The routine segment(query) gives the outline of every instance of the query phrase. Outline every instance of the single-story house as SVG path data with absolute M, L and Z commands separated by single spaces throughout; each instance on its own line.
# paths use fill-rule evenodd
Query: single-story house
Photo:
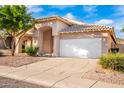
M 120 38 L 117 38 L 118 45 L 119 51 L 120 53 L 124 53 L 124 39 Z
M 93 24 L 89 24 L 75 20 L 73 20 L 66 18 L 57 16 L 53 16 L 51 17 L 47 17 L 39 19 L 36 19 L 36 25 L 35 23 L 36 30 L 32 30 L 28 31 L 25 35 L 21 40 L 18 46 L 17 45 L 16 53 L 18 53 L 22 52 L 25 47 L 30 45 L 37 46 L 39 49 L 39 54 L 49 55 L 53 56 L 70 57 L 90 58 L 97 58 L 101 55 L 105 53 L 108 53 L 110 48 L 118 47 L 117 46 L 117 42 L 113 27 L 100 25 Z

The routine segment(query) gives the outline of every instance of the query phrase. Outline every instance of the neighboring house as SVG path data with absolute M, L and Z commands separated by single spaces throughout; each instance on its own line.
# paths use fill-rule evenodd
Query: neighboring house
M 62 17 L 56 16 L 52 16 L 54 17 L 49 17 L 38 19 L 36 19 L 36 23 L 37 22 L 35 26 L 37 30 L 36 31 L 32 30 L 26 33 L 26 34 L 21 40 L 21 41 L 17 47 L 16 52 L 17 53 L 23 52 L 22 51 L 24 47 L 32 45 L 39 47 L 39 53 L 42 54 L 46 55 L 48 54 L 53 56 L 72 57 L 91 58 L 98 58 L 101 54 L 108 53 L 109 49 L 113 47 L 117 47 L 117 42 L 113 27 L 107 26 L 98 25 L 94 24 L 89 24 L 82 22 L 77 21 Z
M 0 49 L 5 49 L 6 48 L 4 44 L 3 40 L 0 36 Z M 7 37 L 6 42 L 7 45 L 10 49 L 11 47 L 11 37 Z
M 119 39 L 117 39 L 119 51 L 120 53 L 124 53 L 124 39 L 117 38 Z

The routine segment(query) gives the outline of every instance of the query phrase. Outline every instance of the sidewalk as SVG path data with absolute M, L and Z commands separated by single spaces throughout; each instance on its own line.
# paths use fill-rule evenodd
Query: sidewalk
M 16 68 L 10 67 L 0 66 L 0 76 L 15 79 L 22 81 L 37 84 L 46 87 L 51 87 L 56 88 L 54 87 L 61 88 L 105 88 L 103 87 L 110 88 L 116 88 L 116 87 L 120 88 L 124 88 L 124 85 L 119 85 L 102 82 L 101 81 L 85 79 L 81 78 L 84 73 L 90 70 L 92 70 L 92 68 L 94 68 L 97 61 L 96 59 L 83 59 L 65 58 L 48 58 L 50 59 L 39 62 L 34 63 L 20 67 Z

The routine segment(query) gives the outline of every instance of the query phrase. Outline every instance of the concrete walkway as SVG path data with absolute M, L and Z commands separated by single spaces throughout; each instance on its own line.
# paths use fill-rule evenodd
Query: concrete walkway
M 0 66 L 0 76 L 7 77 L 14 79 L 15 79 L 27 82 L 33 83 L 46 87 L 51 87 L 68 88 L 92 88 L 115 87 L 124 87 L 124 85 L 118 85 L 114 84 L 106 83 L 100 81 L 94 80 L 85 79 L 81 78 L 84 74 L 86 72 L 93 69 L 95 67 L 96 63 L 99 60 L 95 59 L 88 59 L 70 58 L 45 58 L 48 59 L 40 62 L 38 62 L 27 65 L 16 68 L 10 67 Z

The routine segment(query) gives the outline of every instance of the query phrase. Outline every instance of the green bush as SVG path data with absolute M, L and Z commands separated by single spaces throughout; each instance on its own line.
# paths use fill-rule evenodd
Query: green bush
M 27 49 L 22 49 L 22 53 L 25 53 L 25 50 Z
M 35 56 L 37 54 L 38 50 L 38 49 L 39 48 L 35 47 L 30 46 L 32 47 L 27 47 L 25 48 L 25 52 L 30 56 Z
M 102 55 L 100 58 L 100 63 L 99 61 L 100 65 L 102 65 L 103 68 L 110 69 L 121 72 L 124 72 L 124 54 L 116 53 L 115 54 L 109 53 L 111 54 Z

